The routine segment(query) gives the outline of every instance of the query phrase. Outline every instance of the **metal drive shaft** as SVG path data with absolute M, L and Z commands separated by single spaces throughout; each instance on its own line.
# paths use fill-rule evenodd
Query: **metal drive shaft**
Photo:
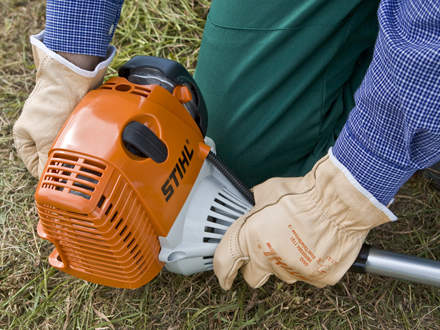
M 432 260 L 381 250 L 365 244 L 363 247 L 351 269 L 352 271 L 369 273 L 386 276 L 402 280 L 406 280 L 419 283 L 440 287 L 440 262 Z

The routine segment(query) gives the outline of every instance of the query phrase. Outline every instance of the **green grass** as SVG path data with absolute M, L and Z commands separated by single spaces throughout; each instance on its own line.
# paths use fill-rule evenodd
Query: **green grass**
M 57 271 L 48 265 L 47 258 L 51 250 L 51 244 L 36 237 L 37 218 L 33 198 L 36 181 L 28 174 L 13 147 L 11 133 L 12 127 L 34 82 L 34 73 L 28 36 L 41 30 L 44 25 L 44 0 L 2 0 L 0 4 L 0 210 L 0 328 L 20 328 L 59 329 L 88 328 L 105 329 L 150 328 L 180 329 L 193 328 L 264 328 L 268 329 L 301 328 L 334 329 L 380 328 L 387 329 L 438 328 L 440 324 L 440 294 L 436 288 L 374 276 L 349 273 L 334 287 L 317 289 L 305 284 L 287 285 L 273 278 L 259 290 L 250 290 L 240 278 L 228 293 L 221 290 L 212 272 L 186 277 L 164 272 L 147 285 L 136 290 L 113 289 L 84 282 Z M 209 0 L 160 1 L 156 0 L 127 0 L 115 38 L 118 53 L 109 74 L 115 74 L 115 68 L 135 54 L 163 56 L 177 60 L 193 71 L 195 66 L 204 22 L 209 6 Z M 440 258 L 440 197 L 418 173 L 401 189 L 392 208 L 399 217 L 398 223 L 384 225 L 374 230 L 368 237 L 368 241 L 378 247 L 434 259 Z

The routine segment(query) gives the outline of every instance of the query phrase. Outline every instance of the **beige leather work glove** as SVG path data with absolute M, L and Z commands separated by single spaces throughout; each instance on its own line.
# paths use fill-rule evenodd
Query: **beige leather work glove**
M 295 178 L 273 178 L 253 188 L 256 204 L 250 212 L 233 223 L 226 233 L 216 250 L 214 258 L 214 270 L 222 288 L 226 290 L 230 289 L 240 267 L 244 278 L 253 289 L 262 286 L 272 274 L 289 284 L 300 280 L 318 287 L 335 284 L 350 267 L 356 258 L 370 229 L 396 218 L 390 211 L 361 186 L 341 163 L 332 155 L 330 150 L 328 155 L 319 160 L 305 177 Z
M 31 36 L 33 55 L 37 71 L 36 76 L 36 84 L 32 92 L 26 101 L 21 114 L 13 129 L 14 143 L 19 156 L 33 176 L 39 177 L 43 171 L 51 145 L 60 129 L 76 105 L 89 90 L 99 86 L 103 79 L 105 72 L 115 53 L 115 48 L 111 46 L 106 59 L 98 64 L 93 71 L 84 70 L 76 66 L 63 57 L 48 49 L 42 42 L 44 35 L 44 31 L 37 35 Z

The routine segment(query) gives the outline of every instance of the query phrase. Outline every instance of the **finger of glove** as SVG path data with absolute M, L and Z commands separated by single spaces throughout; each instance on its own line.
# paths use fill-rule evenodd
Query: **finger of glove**
M 311 188 L 304 184 L 303 178 L 285 178 L 277 177 L 275 178 L 271 178 L 260 184 L 253 187 L 252 190 L 254 195 L 256 206 L 255 204 L 255 209 L 258 209 L 266 205 L 276 203 L 280 197 L 285 194 L 290 194 L 294 192 L 300 193 Z
M 17 152 L 18 156 L 21 158 L 29 172 L 35 177 L 39 176 L 38 175 L 39 156 L 38 155 L 37 148 L 34 141 L 20 125 L 18 121 L 13 129 L 14 142 Z
M 241 266 L 247 262 L 249 258 L 240 245 L 239 238 L 240 231 L 247 218 L 243 217 L 235 221 L 229 228 L 216 249 L 214 256 L 214 272 L 218 279 L 220 286 L 225 290 L 229 290 Z
M 258 288 L 265 284 L 269 278 L 272 274 L 272 273 L 266 270 L 260 266 L 255 263 L 254 261 L 250 260 L 250 262 L 243 267 L 241 271 L 244 279 L 250 287 L 254 288 Z
M 38 163 L 38 177 L 41 177 L 43 171 L 46 165 L 48 158 L 48 154 L 50 149 L 50 145 L 46 145 L 48 146 L 44 146 L 41 150 L 38 151 L 39 162 Z

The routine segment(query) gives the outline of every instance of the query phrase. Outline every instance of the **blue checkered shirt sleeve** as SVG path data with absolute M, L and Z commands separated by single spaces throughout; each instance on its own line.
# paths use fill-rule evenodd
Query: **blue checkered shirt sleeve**
M 364 80 L 355 95 L 356 106 L 351 112 L 349 118 L 335 144 L 333 154 L 349 170 L 362 186 L 370 192 L 382 203 L 386 205 L 394 196 L 402 185 L 419 169 L 427 167 L 440 160 L 440 0 L 383 0 L 380 5 L 378 15 L 380 28 L 375 47 L 374 56 Z
M 46 24 L 44 38 L 44 43 L 50 50 L 73 53 L 106 57 L 108 45 L 109 45 L 113 36 L 119 18 L 123 0 L 47 0 L 46 5 Z

